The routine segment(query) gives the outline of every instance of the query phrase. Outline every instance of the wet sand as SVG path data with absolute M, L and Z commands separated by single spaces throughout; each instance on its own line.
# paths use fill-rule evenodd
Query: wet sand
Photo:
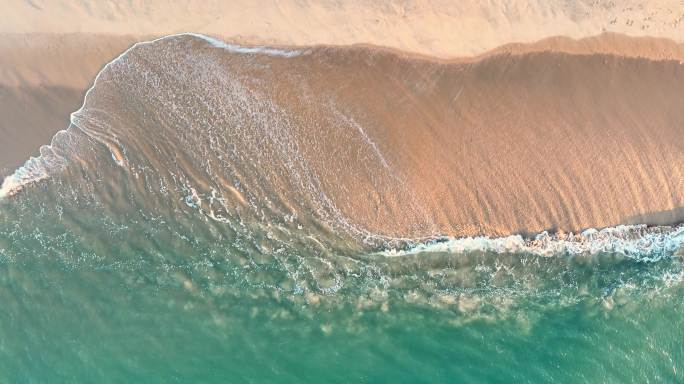
M 683 221 L 684 190 L 681 128 L 684 124 L 683 45 L 666 39 L 606 34 L 577 41 L 563 37 L 547 38 L 532 44 L 507 44 L 476 56 L 449 59 L 428 57 L 424 52 L 401 52 L 395 47 L 329 47 L 315 50 L 327 67 L 314 66 L 308 69 L 312 88 L 324 95 L 332 87 L 343 104 L 364 117 L 363 129 L 404 182 L 401 193 L 392 192 L 395 186 L 387 184 L 385 192 L 371 191 L 367 186 L 353 186 L 336 193 L 330 180 L 330 195 L 337 195 L 346 216 L 377 232 L 397 236 L 435 234 L 455 235 L 529 233 L 548 229 L 570 231 L 629 223 L 669 224 Z M 10 34 L 4 34 L 0 44 L 0 109 L 4 118 L 0 124 L 0 177 L 10 173 L 69 123 L 69 114 L 80 107 L 84 93 L 101 67 L 136 41 L 148 39 L 142 36 L 75 34 Z M 342 195 L 358 187 L 354 194 Z
M 309 69 L 311 74 L 321 73 L 319 88 L 312 92 L 324 94 L 329 84 L 336 84 L 338 102 L 363 117 L 357 121 L 404 183 L 399 187 L 388 187 L 385 194 L 350 204 L 346 215 L 364 221 L 365 226 L 392 234 L 431 232 L 454 235 L 532 233 L 547 230 L 575 231 L 590 227 L 603 227 L 629 223 L 670 224 L 683 221 L 684 195 L 684 137 L 680 134 L 684 123 L 684 66 L 678 61 L 661 61 L 605 55 L 579 55 L 551 52 L 491 56 L 475 63 L 438 63 L 367 50 L 330 53 L 331 60 L 322 60 L 333 69 L 328 71 Z M 330 189 L 342 200 L 347 191 L 338 190 L 331 179 Z M 368 196 L 368 187 L 361 186 L 351 196 Z M 347 161 L 349 170 L 362 169 L 364 164 Z M 378 204 L 389 213 L 385 216 L 376 214 Z M 410 190 L 413 198 L 400 194 L 397 189 Z M 417 208 L 409 211 L 410 201 L 417 201 Z M 343 177 L 345 170 L 340 169 L 335 177 Z
M 31 156 L 37 156 L 40 145 L 49 144 L 54 133 L 67 127 L 69 123 L 69 115 L 82 105 L 85 92 L 92 84 L 95 76 L 102 67 L 139 39 L 128 36 L 68 35 L 38 34 L 0 34 L 0 116 L 0 149 L 0 177 L 4 177 L 22 164 Z

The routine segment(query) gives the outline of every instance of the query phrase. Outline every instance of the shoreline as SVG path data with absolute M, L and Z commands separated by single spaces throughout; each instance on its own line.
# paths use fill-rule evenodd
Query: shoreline
M 608 225 L 589 225 L 584 228 L 596 227 L 600 227 L 604 228 L 624 224 L 659 224 L 663 223 L 662 212 L 671 211 L 672 221 L 674 223 L 681 222 L 681 208 L 674 207 L 670 209 L 664 209 L 652 211 L 638 211 L 629 217 L 625 217 L 621 220 L 616 220 L 612 222 L 601 222 Z M 471 65 L 485 69 L 485 72 L 490 71 L 486 67 L 492 63 L 497 61 L 505 63 L 511 60 L 529 60 L 534 60 L 535 55 L 542 55 L 540 56 L 557 54 L 560 52 L 548 51 L 537 51 L 534 47 L 528 52 L 512 55 L 507 51 L 486 55 L 482 58 L 472 62 L 460 62 L 456 61 L 447 63 L 449 65 L 461 64 L 470 66 Z M 504 231 L 500 225 L 496 225 L 492 228 L 487 229 L 487 219 L 482 222 L 486 227 L 475 227 L 465 230 L 463 234 L 470 235 L 476 235 L 474 234 L 501 236 L 519 233 L 540 233 L 546 228 L 559 228 L 566 231 L 574 230 L 577 231 L 576 227 L 568 227 L 553 225 L 539 227 L 539 223 L 534 226 L 520 226 L 517 228 L 510 227 Z M 387 57 L 389 61 L 396 60 L 407 62 L 414 62 L 410 54 L 405 55 L 400 53 L 397 53 L 390 49 L 385 49 L 381 48 L 377 49 L 366 47 L 355 46 L 341 49 L 326 47 L 320 47 L 312 48 L 317 54 L 325 56 L 330 49 L 333 52 L 342 51 L 338 54 L 359 55 L 365 52 L 376 52 L 372 55 L 378 54 L 380 58 Z M 46 77 L 40 78 L 34 78 L 17 76 L 17 78 L 28 79 L 28 83 L 35 81 L 36 90 L 42 89 L 48 85 L 51 79 Z M 448 211 L 456 212 L 452 210 L 458 209 L 458 203 L 455 207 L 451 207 L 441 213 L 434 210 L 439 209 L 439 205 L 428 209 L 428 211 L 434 211 L 435 217 L 441 216 L 445 216 L 447 221 L 453 220 L 453 215 L 449 215 Z M 423 65 L 428 66 L 441 65 L 439 59 L 434 61 L 428 60 L 418 60 L 417 65 Z M 619 56 L 615 56 L 611 60 L 633 60 L 644 59 L 639 57 L 625 58 Z M 587 60 L 593 60 L 591 57 L 598 58 L 605 54 L 587 54 Z M 91 69 L 97 66 L 94 59 L 87 63 Z M 452 231 L 447 230 L 440 233 L 446 233 L 448 237 L 456 234 Z M 580 56 L 583 54 L 571 53 L 565 53 L 570 57 Z M 53 109 L 52 111 L 44 111 L 44 113 L 52 113 L 54 118 L 58 118 Z M 40 111 L 32 110 L 31 115 L 41 115 Z M 652 217 L 654 220 L 640 220 L 636 218 Z M 65 80 L 58 72 L 56 80 Z M 66 123 L 56 131 L 65 129 L 69 124 Z M 82 84 L 83 80 L 77 80 L 70 80 L 78 85 L 78 81 Z M 78 107 L 66 113 L 69 116 Z M 36 130 L 45 129 L 45 126 L 35 128 Z M 574 211 L 573 215 L 581 214 L 581 212 Z M 439 228 L 449 228 L 444 226 L 440 223 Z M 22 126 L 21 124 L 13 124 L 17 127 Z M 29 158 L 24 156 L 22 162 Z M 681 65 L 681 62 L 670 65 Z M 97 53 L 102 56 L 103 52 L 101 51 Z M 108 51 L 104 53 L 105 56 L 109 55 Z M 501 212 L 499 213 L 510 214 L 510 212 Z M 47 143 L 41 142 L 40 146 Z M 95 36 L 94 41 L 99 40 Z M 0 164 L 1 170 L 4 164 Z M 70 67 L 68 64 L 63 67 Z M 673 42 L 674 46 L 679 46 Z M 589 199 L 592 195 L 587 195 Z M 120 52 L 119 56 L 124 55 Z M 542 46 L 545 44 L 537 44 Z M 657 62 L 662 60 L 654 60 Z M 499 208 L 495 211 L 499 212 Z M 81 57 L 85 56 L 82 53 Z M 100 67 L 99 71 L 103 70 Z M 157 40 L 164 38 L 154 39 Z M 5 166 L 6 169 L 10 168 Z
M 96 74 L 109 62 L 137 43 L 157 40 L 165 37 L 71 33 L 58 34 L 46 33 L 0 33 L 0 98 L 3 115 L 14 117 L 0 123 L 0 146 L 11 148 L 0 159 L 0 177 L 5 177 L 32 155 L 37 155 L 40 146 L 48 144 L 51 137 L 68 126 L 70 114 L 80 108 L 87 89 L 92 86 Z M 520 56 L 547 52 L 562 53 L 570 55 L 604 55 L 660 61 L 677 61 L 684 64 L 684 44 L 663 38 L 635 37 L 611 33 L 603 33 L 599 35 L 577 39 L 560 36 L 545 38 L 533 43 L 509 43 L 474 56 L 443 58 L 413 52 L 403 51 L 397 48 L 360 43 L 343 46 L 321 44 L 305 46 L 267 45 L 277 49 L 302 49 L 367 50 L 371 55 L 376 53 L 396 55 L 411 60 L 425 61 L 447 65 L 457 63 L 477 63 L 492 57 L 505 55 Z M 18 101 L 29 99 L 28 103 L 21 109 L 17 108 Z M 21 127 L 22 132 L 28 130 L 28 135 L 16 136 Z M 240 44 L 235 39 L 225 39 L 230 44 Z M 19 143 L 18 147 L 10 146 L 3 141 Z M 36 113 L 29 111 L 28 105 L 36 109 Z M 611 43 L 620 48 L 611 47 Z

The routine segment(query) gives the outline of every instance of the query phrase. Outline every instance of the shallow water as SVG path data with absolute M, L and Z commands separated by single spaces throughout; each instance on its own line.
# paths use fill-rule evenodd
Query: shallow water
M 75 217 L 69 207 L 53 210 L 39 203 L 25 206 L 14 201 L 3 209 L 21 218 L 0 230 L 2 311 L 0 317 L 0 375 L 5 382 L 223 382 L 230 380 L 245 382 L 456 382 L 681 382 L 684 365 L 682 304 L 684 268 L 681 256 L 666 257 L 654 263 L 609 254 L 561 256 L 483 252 L 449 253 L 426 253 L 390 258 L 365 254 L 321 254 L 310 245 L 298 244 L 279 252 L 262 252 L 229 240 L 191 231 L 179 232 L 150 220 L 129 220 L 125 226 L 95 210 L 79 208 Z
M 185 72 L 144 71 L 156 67 L 153 59 L 143 55 L 117 61 L 101 74 L 82 109 L 72 116 L 72 125 L 6 182 L 0 207 L 0 382 L 57 382 L 408 382 L 578 382 L 684 382 L 684 269 L 684 228 L 634 226 L 557 236 L 457 239 L 438 237 L 409 240 L 373 233 L 338 209 L 320 176 L 322 165 L 311 164 L 299 145 L 296 123 L 283 110 L 227 74 L 211 77 L 212 61 L 197 67 L 192 55 L 183 56 Z M 335 134 L 358 142 L 357 156 L 381 166 L 348 180 L 385 188 L 399 182 L 370 139 L 347 118 L 346 127 Z M 180 93 L 176 83 L 182 77 L 181 85 L 219 81 L 223 94 Z

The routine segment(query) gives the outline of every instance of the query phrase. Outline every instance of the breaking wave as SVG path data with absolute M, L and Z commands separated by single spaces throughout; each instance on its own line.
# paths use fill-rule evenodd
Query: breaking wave
M 568 256 L 583 255 L 616 254 L 644 262 L 655 261 L 671 256 L 684 245 L 684 227 L 649 227 L 645 225 L 622 225 L 601 229 L 588 229 L 578 234 L 558 234 L 552 235 L 547 232 L 543 232 L 531 238 L 526 239 L 519 235 L 497 238 L 483 237 L 453 238 L 440 238 L 410 246 L 405 249 L 391 249 L 381 252 L 386 256 L 404 256 L 413 254 L 442 252 L 459 254 L 477 251 L 498 253 L 529 254 L 541 256 Z

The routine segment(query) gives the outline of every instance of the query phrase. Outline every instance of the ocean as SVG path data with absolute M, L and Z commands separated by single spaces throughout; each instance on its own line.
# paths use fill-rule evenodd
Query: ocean
M 446 233 L 403 171 L 396 169 L 397 160 L 383 151 L 383 135 L 369 128 L 364 113 L 343 103 L 345 95 L 320 95 L 317 74 L 302 72 L 309 57 L 329 53 L 306 50 L 248 49 L 226 45 L 199 35 L 179 35 L 137 45 L 103 68 L 69 126 L 1 185 L 0 208 L 0 381 L 11 383 L 111 382 L 162 383 L 321 383 L 449 383 L 460 382 L 503 383 L 684 383 L 684 226 L 620 225 L 572 234 L 555 231 L 509 236 Z M 282 80 L 283 68 L 298 67 Z M 333 67 L 325 77 L 338 76 Z

